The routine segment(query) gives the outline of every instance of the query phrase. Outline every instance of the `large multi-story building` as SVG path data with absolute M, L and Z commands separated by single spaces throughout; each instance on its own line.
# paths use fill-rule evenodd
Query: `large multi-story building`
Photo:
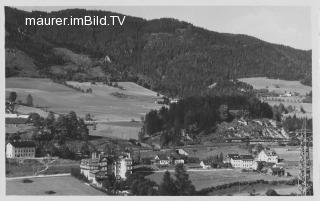
M 7 143 L 6 148 L 6 157 L 9 158 L 34 158 L 35 156 L 36 146 L 34 142 L 30 141 L 15 141 Z
M 244 155 L 232 154 L 228 154 L 225 160 L 223 161 L 226 163 L 230 163 L 234 168 L 251 169 L 256 170 L 258 166 L 257 162 L 255 161 L 253 156 L 251 155 Z
M 132 160 L 130 154 L 131 153 L 127 153 L 119 156 L 118 159 L 115 160 L 114 165 L 114 172 L 117 179 L 126 179 L 126 175 L 127 173 L 131 174 L 132 172 Z
M 120 157 L 110 156 L 111 155 L 105 156 L 104 154 L 100 154 L 98 155 L 96 152 L 92 153 L 92 157 L 88 159 L 82 159 L 80 165 L 80 172 L 90 181 L 94 184 L 99 185 L 101 185 L 100 184 L 99 180 L 109 177 L 107 176 L 112 174 L 118 179 L 126 179 L 126 174 L 132 172 L 132 160 L 129 153 L 118 156 Z

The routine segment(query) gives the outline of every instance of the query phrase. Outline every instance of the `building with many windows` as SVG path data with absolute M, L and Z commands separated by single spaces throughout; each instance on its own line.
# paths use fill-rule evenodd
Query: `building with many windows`
M 33 158 L 35 157 L 35 153 L 36 147 L 35 143 L 31 141 L 15 141 L 7 143 L 6 148 L 6 157 L 9 158 Z
M 118 179 L 126 179 L 126 174 L 131 174 L 132 172 L 132 160 L 130 154 L 131 153 L 126 153 L 121 155 L 115 160 L 114 165 L 114 169 L 115 177 Z
M 229 163 L 235 168 L 247 169 L 251 169 L 256 170 L 258 166 L 257 162 L 255 161 L 253 156 L 251 155 L 244 155 L 232 154 L 228 154 L 225 160 L 224 159 L 224 163 Z
M 96 185 L 101 185 L 100 181 L 106 178 L 110 175 L 114 175 L 117 179 L 124 179 L 125 181 L 127 173 L 131 174 L 132 172 L 132 160 L 130 156 L 130 153 L 126 153 L 116 157 L 112 155 L 97 154 L 96 152 L 93 152 L 91 158 L 83 159 L 81 160 L 80 167 L 80 172 L 91 182 Z

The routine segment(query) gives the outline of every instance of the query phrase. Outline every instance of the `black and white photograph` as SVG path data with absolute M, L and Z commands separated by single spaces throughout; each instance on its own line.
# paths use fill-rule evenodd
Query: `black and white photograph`
M 314 196 L 314 171 L 313 107 L 312 84 L 313 47 L 312 34 L 313 27 L 311 6 L 243 5 L 212 5 L 208 6 L 168 5 L 74 6 L 53 5 L 41 6 L 35 4 L 26 6 L 7 5 L 2 7 L 4 14 L 4 91 L 5 106 L 3 143 L 5 180 L 5 197 L 42 196 L 300 196 Z

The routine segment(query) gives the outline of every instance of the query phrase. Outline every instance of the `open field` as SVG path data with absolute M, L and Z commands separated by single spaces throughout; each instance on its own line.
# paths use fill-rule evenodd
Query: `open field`
M 50 191 L 56 192 L 51 195 L 92 195 L 101 196 L 105 194 L 93 188 L 70 176 L 63 176 L 59 177 L 55 177 L 35 178 L 29 179 L 34 182 L 28 183 L 23 183 L 22 179 L 6 181 L 6 195 L 49 195 L 45 192 Z
M 138 139 L 138 132 L 141 130 L 142 124 L 141 122 L 105 122 L 101 123 L 96 124 L 96 130 L 90 130 L 90 134 L 95 136 L 108 137 L 126 139 Z
M 210 171 L 188 171 L 189 177 L 196 188 L 198 190 L 205 188 L 219 185 L 229 183 L 240 181 L 253 181 L 261 179 L 264 180 L 268 181 L 279 180 L 292 179 L 292 177 L 279 177 L 262 174 L 256 173 L 247 173 L 243 172 L 242 173 L 240 169 L 210 169 Z M 152 174 L 146 177 L 154 181 L 159 184 L 163 181 L 162 180 L 164 172 L 156 172 Z M 175 174 L 172 171 L 171 175 Z
M 26 176 L 30 176 L 35 174 L 35 172 L 40 171 L 40 170 L 45 168 L 44 164 L 43 164 L 37 160 L 30 159 L 26 159 L 23 163 L 19 163 L 18 161 L 11 160 L 7 160 L 6 163 L 6 177 L 15 177 Z
M 252 193 L 253 193 L 257 196 L 264 196 L 268 189 L 272 189 L 276 190 L 277 193 L 281 195 L 289 195 L 292 193 L 297 194 L 299 193 L 297 185 L 287 185 L 283 184 L 279 185 L 265 184 L 256 184 L 254 185 L 247 185 L 238 187 L 233 187 L 226 189 L 221 190 L 217 190 L 208 194 L 208 195 L 213 196 L 224 196 L 228 195 L 237 196 L 249 196 L 251 192 Z
M 43 175 L 49 174 L 70 173 L 71 168 L 80 166 L 78 161 L 77 161 L 66 159 L 57 159 L 52 162 L 53 163 L 47 164 L 48 168 L 46 168 L 46 164 L 39 158 L 37 159 L 26 159 L 22 162 L 19 162 L 14 160 L 10 160 L 6 161 L 6 177 L 10 177 L 31 176 L 37 174 L 35 173 L 45 174 Z
M 95 85 L 88 83 L 69 82 L 67 83 L 84 89 L 88 88 L 92 88 L 93 92 L 92 94 L 84 93 L 77 91 L 60 84 L 55 83 L 48 79 L 24 78 L 6 78 L 6 92 L 16 91 L 18 95 L 17 100 L 25 101 L 25 97 L 30 93 L 33 97 L 34 106 L 48 107 L 48 109 L 58 113 L 66 113 L 69 111 L 74 110 L 78 115 L 83 116 L 87 113 L 89 113 L 93 115 L 95 119 L 107 121 L 130 121 L 133 119 L 137 120 L 151 109 L 157 108 L 161 107 L 153 102 L 157 99 L 156 93 L 131 82 L 119 82 L 119 85 L 125 88 L 125 90 L 108 86 L 98 83 Z M 117 97 L 111 94 L 115 92 L 123 93 L 127 95 L 127 97 Z
M 72 110 L 76 112 L 78 116 L 83 117 L 88 113 L 92 115 L 94 119 L 98 121 L 97 129 L 91 134 L 100 136 L 124 138 L 136 138 L 139 130 L 138 124 L 133 124 L 132 121 L 140 121 L 141 116 L 150 110 L 160 108 L 160 105 L 155 103 L 157 96 L 156 92 L 149 90 L 131 82 L 119 82 L 118 84 L 124 88 L 124 90 L 114 87 L 106 86 L 101 83 L 93 84 L 90 83 L 68 82 L 68 84 L 85 89 L 91 88 L 94 92 L 90 93 L 82 93 L 73 89 L 60 84 L 55 83 L 48 79 L 26 78 L 6 78 L 6 95 L 8 96 L 9 92 L 13 91 L 17 92 L 18 96 L 17 100 L 25 101 L 27 95 L 32 94 L 34 106 L 47 108 L 46 110 L 58 113 L 66 113 Z M 32 108 L 21 107 L 21 112 L 26 113 L 32 112 Z M 115 96 L 114 93 L 124 94 L 124 97 Z M 126 126 L 119 124 L 119 122 L 127 122 Z M 34 112 L 38 112 L 39 109 L 35 109 Z
M 302 103 L 302 100 L 306 94 L 307 93 L 309 93 L 312 89 L 312 87 L 301 84 L 299 81 L 290 81 L 274 79 L 271 79 L 263 77 L 255 77 L 251 78 L 244 78 L 238 79 L 241 81 L 249 84 L 253 86 L 254 89 L 268 89 L 270 92 L 273 91 L 279 94 L 282 94 L 286 92 L 296 92 L 300 94 L 301 96 L 288 97 L 284 97 L 274 98 L 276 99 L 280 99 L 284 101 L 271 100 L 273 99 L 269 97 L 267 100 L 263 100 L 272 106 L 275 105 L 279 105 L 281 102 L 284 106 L 288 107 L 290 105 L 296 108 L 297 110 L 298 111 L 294 112 L 291 113 L 285 115 L 287 116 L 291 116 L 295 115 L 298 117 L 305 117 L 312 118 L 312 103 Z M 304 107 L 302 108 L 307 112 L 305 113 L 300 112 L 300 107 Z
M 189 157 L 196 157 L 200 159 L 201 160 L 207 158 L 211 156 L 219 155 L 221 152 L 225 156 L 228 154 L 236 153 L 241 154 L 249 154 L 248 150 L 244 149 L 239 145 L 241 144 L 231 144 L 233 145 L 224 144 L 218 145 L 220 144 L 216 144 L 216 146 L 208 147 L 202 146 L 192 147 L 188 148 L 188 147 L 183 148 L 189 155 Z M 147 151 L 141 152 L 141 157 L 146 157 L 144 158 L 153 157 L 156 155 L 162 152 L 156 151 L 155 151 L 149 150 L 151 151 Z M 170 149 L 167 150 L 170 151 Z
M 290 174 L 294 176 L 298 176 L 299 172 L 299 168 L 300 152 L 299 147 L 293 147 L 291 146 L 281 147 L 276 146 L 272 148 L 278 154 L 281 159 L 284 159 L 283 164 L 281 164 L 286 170 L 286 171 L 290 172 Z M 313 161 L 313 156 L 312 147 L 310 150 L 310 156 L 311 164 Z M 311 180 L 313 180 L 313 170 L 311 167 Z
M 250 78 L 242 78 L 237 80 L 247 83 L 251 85 L 256 89 L 266 89 L 266 88 L 270 91 L 274 91 L 277 93 L 292 92 L 296 92 L 300 94 L 300 95 L 304 95 L 312 90 L 312 86 L 307 86 L 302 84 L 298 81 L 291 81 L 276 79 L 271 79 L 264 77 L 254 77 Z

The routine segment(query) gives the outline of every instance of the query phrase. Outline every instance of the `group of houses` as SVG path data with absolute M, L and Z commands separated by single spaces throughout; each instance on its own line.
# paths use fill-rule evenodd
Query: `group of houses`
M 228 154 L 225 160 L 224 159 L 224 163 L 230 163 L 234 168 L 249 169 L 257 170 L 259 161 L 260 162 L 275 164 L 278 164 L 279 160 L 279 156 L 273 151 L 267 150 L 263 149 L 265 150 L 261 150 L 259 154 L 255 157 L 254 157 L 251 155 L 250 155 Z
M 102 183 L 98 181 L 100 181 L 112 174 L 117 178 L 115 179 L 121 179 L 125 180 L 127 177 L 127 175 L 132 173 L 132 159 L 130 153 L 128 152 L 123 153 L 118 156 L 108 155 L 103 154 L 105 153 L 101 153 L 93 152 L 91 158 L 83 159 L 81 160 L 80 167 L 80 172 L 93 184 L 98 186 Z
M 185 150 L 181 149 L 178 149 L 167 152 L 160 152 L 153 157 L 150 161 L 152 165 L 154 165 L 158 167 L 166 167 L 171 165 L 184 164 L 185 162 L 184 158 L 186 158 L 189 154 Z
M 248 170 L 257 170 L 259 167 L 259 163 L 263 164 L 263 165 L 266 169 L 263 171 L 265 172 L 272 175 L 282 176 L 286 174 L 283 168 L 278 166 L 279 160 L 279 156 L 273 151 L 264 149 L 260 151 L 258 155 L 255 157 L 251 155 L 245 154 L 246 155 L 232 154 L 228 154 L 223 161 L 224 164 L 229 164 L 234 168 L 236 168 Z M 205 169 L 212 167 L 202 161 L 201 160 L 200 165 L 200 166 Z

